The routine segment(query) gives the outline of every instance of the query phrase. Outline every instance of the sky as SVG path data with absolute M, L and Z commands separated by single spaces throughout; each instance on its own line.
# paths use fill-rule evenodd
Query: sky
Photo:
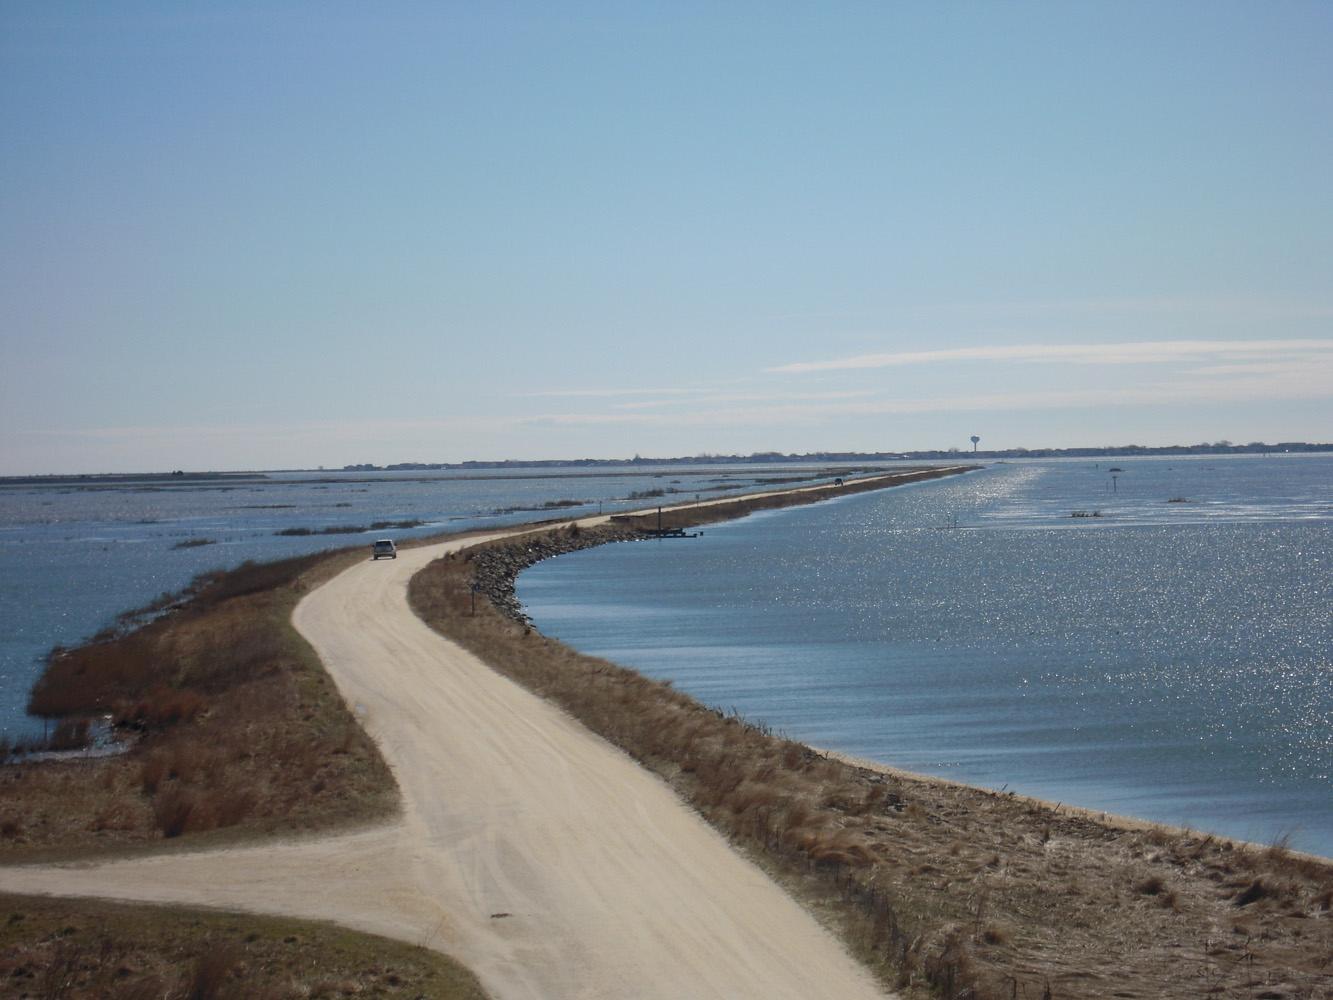
M 3 0 L 0 28 L 0 474 L 334 467 L 362 463 L 971 448 L 1048 447 L 1333 439 L 1333 3 L 1186 2 L 696 3 L 118 3 Z

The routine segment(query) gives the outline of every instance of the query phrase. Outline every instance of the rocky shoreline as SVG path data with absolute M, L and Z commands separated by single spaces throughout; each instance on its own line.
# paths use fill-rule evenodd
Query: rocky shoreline
M 705 524 L 734 519 L 754 511 L 794 506 L 968 472 L 977 466 L 956 466 L 939 468 L 907 469 L 844 482 L 841 478 L 825 485 L 756 495 L 745 495 L 700 505 L 668 507 L 656 513 L 641 511 L 612 515 L 609 522 L 588 527 L 573 522 L 535 533 L 464 550 L 463 558 L 473 565 L 473 591 L 485 595 L 503 616 L 530 629 L 533 625 L 516 596 L 516 578 L 523 570 L 545 559 L 613 542 L 649 539 L 664 529 L 684 531 Z
M 477 593 L 484 595 L 503 616 L 529 629 L 533 624 L 516 595 L 516 579 L 522 571 L 543 560 L 613 542 L 634 541 L 647 537 L 635 529 L 616 524 L 608 524 L 587 528 L 571 525 L 541 534 L 523 536 L 516 540 L 476 548 L 468 551 L 464 557 L 473 566 L 473 586 Z

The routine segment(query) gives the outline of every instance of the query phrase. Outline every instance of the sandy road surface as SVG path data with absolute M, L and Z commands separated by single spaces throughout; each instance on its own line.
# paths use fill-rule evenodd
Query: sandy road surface
M 566 716 L 428 629 L 408 608 L 405 586 L 414 572 L 461 541 L 402 551 L 398 560 L 360 563 L 304 598 L 293 617 L 384 754 L 402 788 L 405 807 L 401 821 L 353 834 L 110 863 L 0 868 L 0 889 L 195 904 L 326 919 L 443 950 L 471 968 L 496 998 L 882 998 L 882 992 L 817 923 L 676 798 L 665 785 Z

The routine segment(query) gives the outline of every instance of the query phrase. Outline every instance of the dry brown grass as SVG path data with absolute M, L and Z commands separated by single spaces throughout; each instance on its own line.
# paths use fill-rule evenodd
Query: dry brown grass
M 17 763 L 0 769 L 0 859 L 9 862 L 156 845 L 165 840 L 232 837 L 320 828 L 365 821 L 392 812 L 397 802 L 396 786 L 370 740 L 351 716 L 314 653 L 289 623 L 291 610 L 315 577 L 345 564 L 345 558 L 325 555 L 241 568 L 201 579 L 172 612 L 129 634 L 116 634 L 80 649 L 54 653 L 30 700 L 33 712 L 68 720 L 107 714 L 131 744 L 127 754 L 101 759 Z
M 484 1000 L 484 992 L 471 974 L 444 956 L 392 940 L 354 933 L 329 924 L 183 909 L 0 895 L 0 998 L 43 998 L 71 1000 L 271 1000 L 305 997 L 435 998 L 439 1000 Z
M 1333 868 L 1280 849 L 1251 848 L 1178 830 L 1125 828 L 1046 803 L 868 768 L 821 755 L 617 665 L 580 654 L 499 613 L 484 599 L 469 613 L 474 569 L 531 562 L 532 537 L 473 549 L 459 558 L 436 561 L 412 581 L 409 597 L 421 617 L 497 669 L 549 699 L 667 780 L 708 819 L 794 889 L 891 983 L 908 994 L 980 998 L 1239 997 L 1315 998 L 1333 996 L 1333 929 L 1328 913 L 1333 897 Z M 581 541 L 596 541 L 594 528 Z

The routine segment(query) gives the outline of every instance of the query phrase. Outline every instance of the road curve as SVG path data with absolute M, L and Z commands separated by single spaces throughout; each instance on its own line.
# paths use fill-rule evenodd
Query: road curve
M 666 785 L 554 707 L 495 673 L 477 658 L 430 630 L 408 609 L 406 583 L 417 570 L 469 539 L 401 551 L 398 559 L 357 564 L 306 596 L 295 610 L 294 624 L 314 647 L 345 698 L 377 742 L 403 791 L 404 815 L 391 824 L 349 834 L 108 863 L 0 868 L 0 890 L 182 903 L 324 919 L 436 948 L 469 966 L 497 1000 L 636 998 L 772 998 L 853 1000 L 885 997 L 872 979 L 819 924 L 676 797 Z

